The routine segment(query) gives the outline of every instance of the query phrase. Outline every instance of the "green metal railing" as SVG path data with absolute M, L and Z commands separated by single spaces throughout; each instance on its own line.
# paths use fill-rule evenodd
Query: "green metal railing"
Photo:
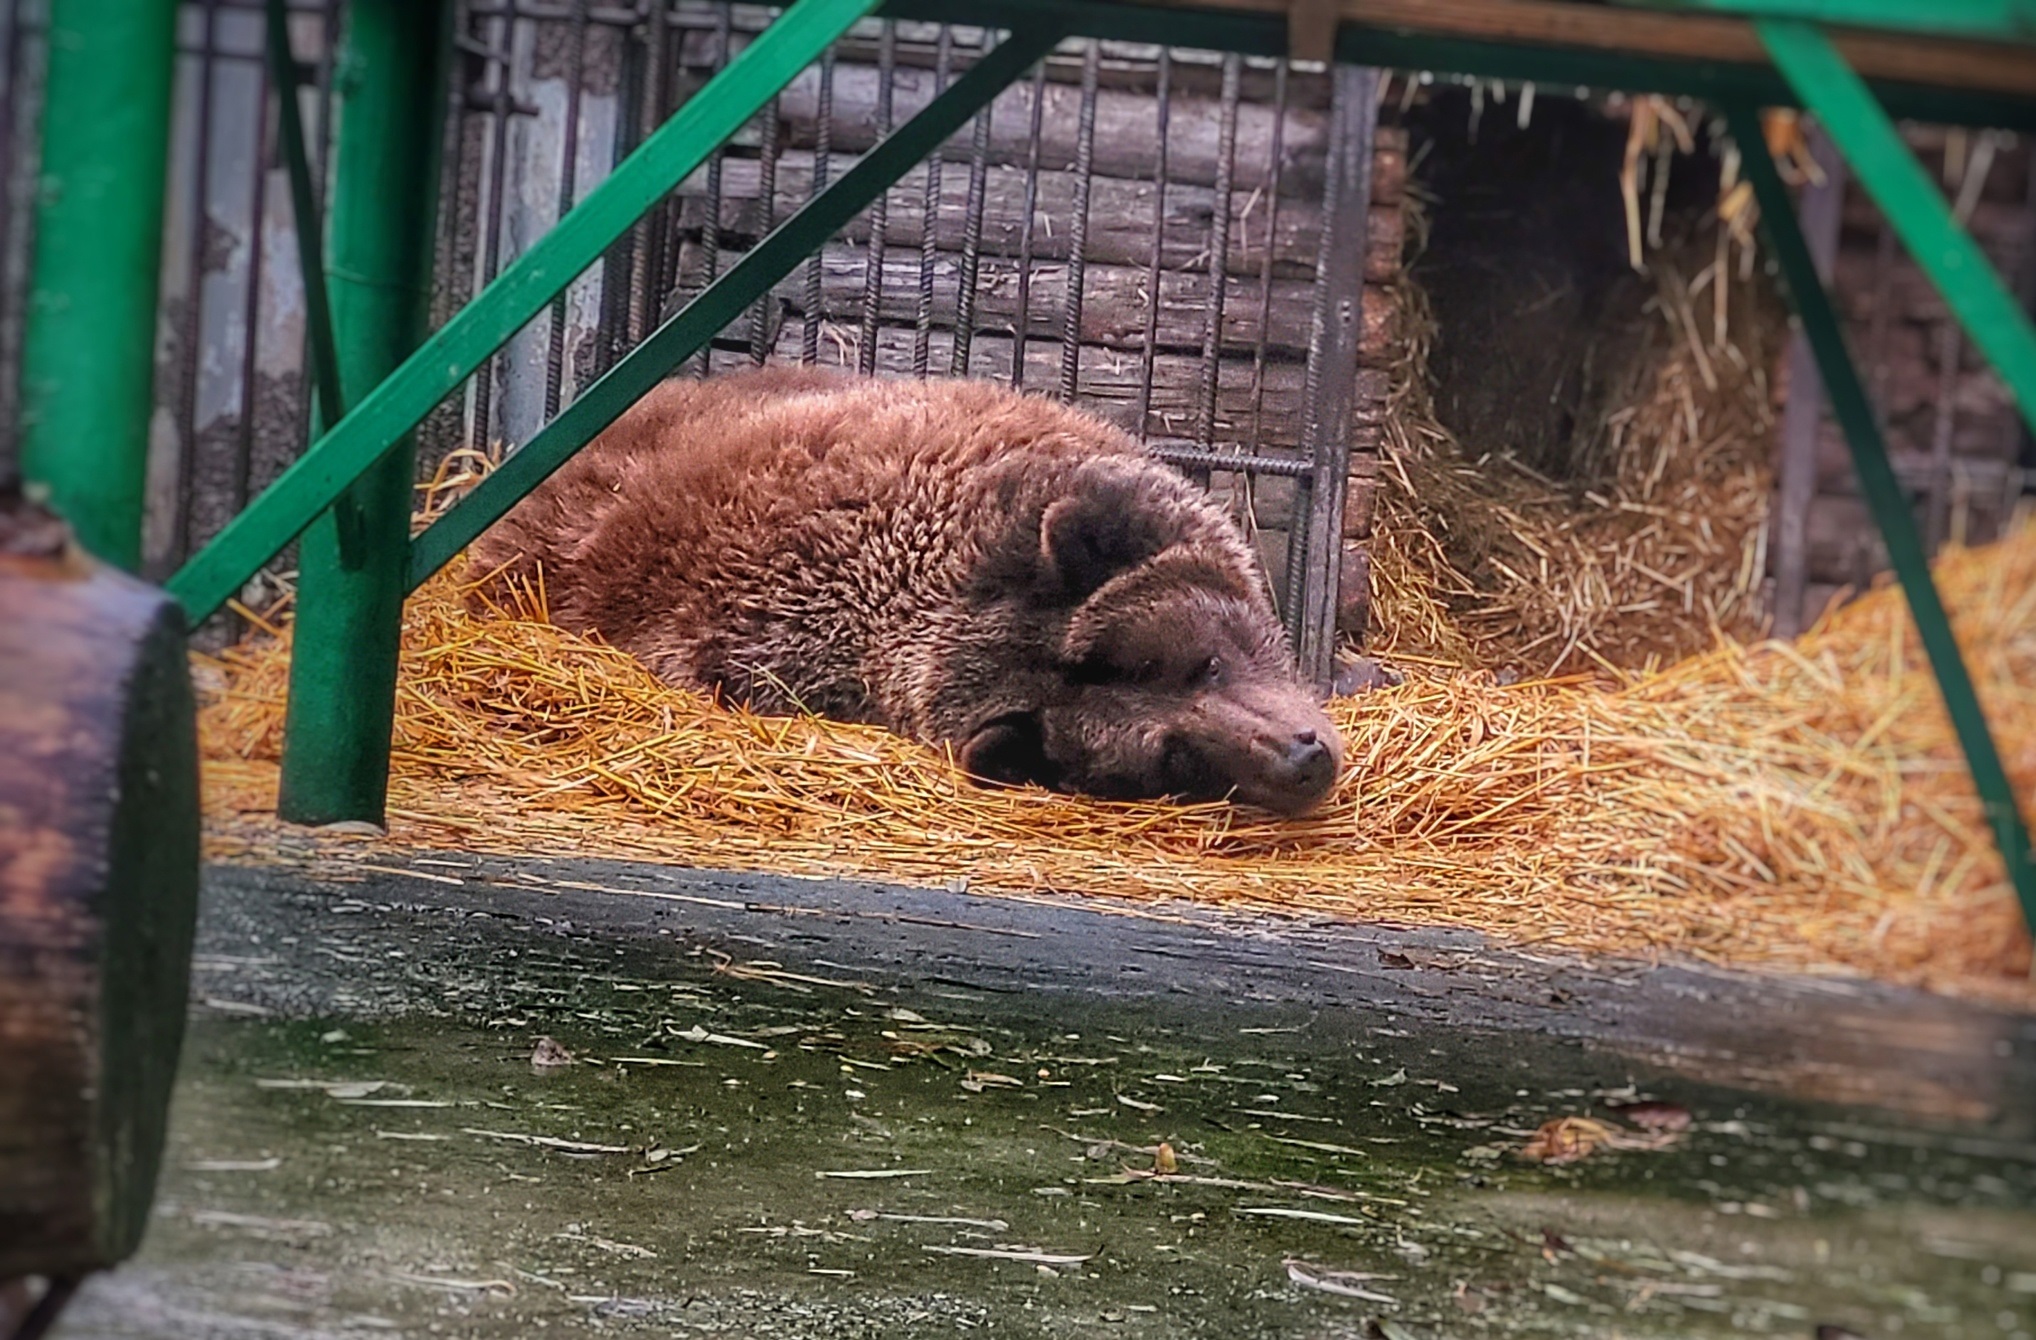
M 380 818 L 380 787 L 359 784 L 385 757 L 395 601 L 430 575 L 1033 63 L 1063 34 L 1284 55 L 1287 17 L 1278 10 L 1175 9 L 1113 0 L 887 0 L 886 15 L 1009 28 L 1014 36 L 787 221 L 606 374 L 423 536 L 406 545 L 392 524 L 403 441 L 419 421 L 831 43 L 878 6 L 878 0 L 799 0 L 513 265 L 407 358 L 389 344 L 399 323 L 386 313 L 361 324 L 336 300 L 334 349 L 375 328 L 380 360 L 318 369 L 322 414 L 337 418 L 304 455 L 169 582 L 195 623 L 213 612 L 317 517 L 338 531 L 306 549 L 328 573 L 369 572 L 374 595 L 329 596 L 307 581 L 299 626 L 373 630 L 373 644 L 326 650 L 318 674 L 294 676 L 290 751 L 352 768 L 354 781 L 302 808 L 325 817 Z M 1762 106 L 1801 106 L 1814 111 L 1948 304 L 2036 425 L 2036 333 L 1895 132 L 1888 116 L 2036 129 L 2036 87 L 2021 95 L 1860 80 L 1816 25 L 1822 22 L 2013 41 L 2030 37 L 2033 0 L 1943 0 L 1928 9 L 1891 0 L 1664 0 L 1652 7 L 1749 16 L 1773 63 L 1688 59 L 1342 24 L 1334 47 L 1341 62 L 1694 95 L 1726 108 L 1767 228 L 1940 686 L 2027 921 L 2036 925 L 2036 872 L 2027 829 L 1937 592 L 1902 491 L 1758 124 Z M 115 545 L 138 511 L 143 422 L 123 425 L 103 442 L 32 424 L 30 458 L 85 530 Z M 383 484 L 348 502 L 369 517 L 360 552 L 349 554 L 331 509 L 366 477 Z M 77 346 L 31 321 L 28 369 L 77 358 Z M 108 0 L 57 0 L 58 15 L 152 13 L 158 23 L 170 0 L 128 6 Z M 313 691 L 328 698 L 368 692 L 374 710 L 312 716 L 295 700 Z M 100 318 L 130 333 L 148 324 L 102 292 Z M 308 171 L 290 162 L 301 214 L 311 212 Z M 36 406 L 84 398 L 60 376 Z M 98 461 L 121 479 L 116 488 L 85 488 Z M 397 0 L 353 0 L 359 12 L 396 8 Z M 345 202 L 335 200 L 335 244 Z M 342 391 L 358 401 L 338 416 Z M 372 665 L 372 682 L 348 676 Z

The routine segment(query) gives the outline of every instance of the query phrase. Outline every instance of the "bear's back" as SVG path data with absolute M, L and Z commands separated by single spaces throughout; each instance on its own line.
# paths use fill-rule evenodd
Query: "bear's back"
M 783 701 L 836 715 L 894 721 L 896 712 L 860 701 L 898 678 L 884 662 L 909 658 L 926 625 L 949 616 L 960 589 L 1030 524 L 1081 463 L 1101 455 L 1144 454 L 1128 436 L 1055 403 L 977 380 L 864 379 L 817 369 L 772 367 L 705 380 L 675 379 L 657 387 L 474 546 L 474 571 L 542 572 L 550 616 L 564 627 L 602 635 L 671 680 L 725 685 L 756 701 Z M 798 684 L 755 683 L 756 671 Z

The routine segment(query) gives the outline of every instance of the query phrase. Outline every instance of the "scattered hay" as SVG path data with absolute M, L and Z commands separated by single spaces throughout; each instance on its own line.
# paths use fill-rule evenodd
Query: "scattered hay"
M 658 682 L 633 658 L 530 617 L 473 617 L 448 577 L 422 590 L 407 611 L 392 777 L 392 838 L 400 844 L 482 851 L 604 854 L 721 867 L 872 877 L 1015 893 L 1054 890 L 1476 928 L 1510 942 L 1769 967 L 1847 971 L 1964 992 L 2027 1000 L 2030 947 L 1898 591 L 1881 590 L 1840 611 L 1797 645 L 1731 643 L 1615 692 L 1577 678 L 1502 686 L 1485 672 L 1418 672 L 1404 685 L 1332 705 L 1349 742 L 1349 769 L 1331 804 L 1305 822 L 1262 821 L 1221 806 L 1114 804 L 968 786 L 941 755 L 874 729 L 738 713 Z M 2021 795 L 2036 798 L 2036 526 L 2006 541 L 1943 558 L 1939 576 Z M 214 854 L 270 843 L 288 659 L 287 627 L 206 661 L 202 728 Z

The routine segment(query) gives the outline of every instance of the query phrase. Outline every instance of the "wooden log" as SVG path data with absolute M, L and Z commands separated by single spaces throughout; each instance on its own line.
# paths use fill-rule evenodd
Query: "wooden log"
M 1157 300 L 1156 347 L 1180 351 L 1202 348 L 1213 286 L 1207 274 L 1162 271 L 1156 300 L 1147 293 L 1149 274 L 1138 267 L 1091 265 L 1086 268 L 1080 341 L 1109 350 L 1143 350 L 1148 308 Z M 1251 355 L 1263 328 L 1269 353 L 1293 357 L 1305 354 L 1312 323 L 1314 285 L 1310 281 L 1274 280 L 1267 323 L 1260 323 L 1260 285 L 1255 277 L 1226 280 L 1221 343 L 1228 352 Z M 835 321 L 860 321 L 868 250 L 833 242 L 821 254 L 823 316 Z M 1016 261 L 986 257 L 980 261 L 976 305 L 978 327 L 1013 329 L 1019 317 Z M 1025 316 L 1028 336 L 1057 339 L 1062 331 L 1068 268 L 1056 264 L 1033 267 Z M 886 251 L 879 309 L 884 322 L 913 324 L 918 310 L 920 257 L 912 251 Z M 1392 354 L 1398 300 L 1393 290 L 1369 285 L 1363 293 L 1359 366 L 1382 367 Z M 957 308 L 960 262 L 955 253 L 939 253 L 934 264 L 933 322 L 951 325 Z M 776 297 L 794 314 L 805 315 L 806 267 L 802 265 L 775 288 Z M 697 291 L 705 281 L 704 251 L 691 244 L 681 252 L 681 290 Z M 723 250 L 718 258 L 724 271 L 742 254 Z
M 717 66 L 721 14 L 711 0 L 682 0 L 673 10 L 674 24 L 683 30 L 680 60 L 690 76 L 702 79 Z M 1151 94 L 1155 81 L 1154 63 L 1157 46 L 1105 40 L 1099 42 L 1098 86 Z M 1215 97 L 1222 86 L 1223 52 L 1177 47 L 1173 52 L 1172 87 Z M 894 62 L 898 67 L 935 68 L 940 24 L 902 19 L 895 24 Z M 1240 71 L 1240 94 L 1245 100 L 1267 102 L 1276 95 L 1272 60 L 1247 57 Z M 1326 107 L 1330 83 L 1321 71 L 1292 70 L 1288 80 L 1291 106 Z M 1084 60 L 1079 43 L 1067 43 L 1041 62 L 1051 82 L 1079 84 Z M 951 69 L 957 74 L 972 67 L 981 54 L 981 28 L 959 24 L 952 26 Z M 838 62 L 873 64 L 879 59 L 880 39 L 853 29 L 833 47 Z M 736 11 L 730 24 L 737 52 L 768 25 L 770 11 Z
M 162 593 L 69 549 L 63 529 L 17 496 L 0 499 L 0 1077 L 0 1281 L 32 1274 L 71 1278 L 130 1256 L 140 1240 L 153 1196 L 171 1088 L 183 1034 L 198 883 L 199 823 L 194 713 L 180 610 Z
M 1094 170 L 1100 176 L 1150 180 L 1157 170 L 1156 100 L 1141 93 L 1103 89 L 1097 94 Z M 1187 96 L 1171 99 L 1167 146 L 1169 180 L 1208 186 L 1215 184 L 1220 158 L 1220 109 L 1212 98 Z M 832 148 L 860 153 L 877 142 L 879 71 L 870 66 L 836 65 L 833 84 Z M 1318 198 L 1322 187 L 1326 120 L 1319 109 L 1293 109 L 1287 113 L 1282 146 L 1286 190 Z M 1081 98 L 1078 88 L 1048 82 L 1041 107 L 1040 165 L 1044 171 L 1066 171 L 1075 163 Z M 988 150 L 990 161 L 1005 165 L 1029 163 L 1033 85 L 1025 80 L 1000 95 L 993 105 Z M 1242 102 L 1238 108 L 1235 181 L 1255 185 L 1267 180 L 1275 107 Z M 789 147 L 813 148 L 817 123 L 819 73 L 810 67 L 795 78 L 781 96 L 780 113 Z M 900 124 L 932 101 L 935 85 L 933 71 L 904 68 L 895 71 L 892 87 L 892 125 Z M 973 132 L 965 129 L 946 143 L 949 156 L 965 161 Z
M 1254 418 L 1250 360 L 1226 360 L 1222 365 L 1217 398 L 1216 441 L 1225 444 L 1252 443 L 1266 450 L 1293 449 L 1302 441 L 1305 368 L 1298 363 L 1269 363 L 1265 370 L 1263 402 L 1256 439 L 1250 434 Z M 1085 348 L 1080 366 L 1079 401 L 1083 408 L 1129 431 L 1137 432 L 1137 406 L 1143 366 L 1140 357 L 1112 350 Z M 1191 431 L 1201 385 L 1201 360 L 1181 354 L 1159 354 L 1154 361 L 1150 431 L 1155 435 L 1184 436 Z M 978 335 L 972 343 L 969 375 L 1006 381 L 1011 367 L 1012 341 L 1008 336 Z M 877 369 L 886 375 L 908 375 L 912 368 L 913 330 L 883 326 L 878 333 Z M 1027 341 L 1024 386 L 1044 392 L 1057 387 L 1061 353 L 1056 343 Z M 1360 370 L 1353 420 L 1359 425 L 1379 423 L 1385 409 L 1386 373 L 1378 369 Z M 820 361 L 827 366 L 856 366 L 858 332 L 853 325 L 834 325 L 821 341 Z M 771 357 L 788 364 L 799 359 L 802 326 L 795 317 L 778 330 Z M 943 376 L 951 364 L 952 332 L 935 329 L 929 337 L 932 370 Z M 714 351 L 712 369 L 720 373 L 750 365 L 745 351 L 731 347 Z
M 1146 266 L 1152 253 L 1152 218 L 1157 188 L 1151 180 L 1093 179 L 1086 256 L 1092 264 Z M 1215 199 L 1211 187 L 1169 184 L 1160 261 L 1168 270 L 1205 266 Z M 1272 245 L 1276 277 L 1313 280 L 1321 221 L 1320 197 L 1281 196 Z M 756 159 L 731 157 L 722 164 L 719 219 L 723 245 L 750 245 L 767 227 L 760 205 L 760 165 Z M 1021 167 L 997 166 L 986 171 L 982 231 L 984 254 L 1019 254 L 1027 173 Z M 1067 260 L 1076 180 L 1068 173 L 1042 173 L 1038 185 L 1032 250 L 1038 260 Z M 1227 265 L 1230 275 L 1256 277 L 1264 257 L 1269 209 L 1262 191 L 1233 191 Z M 1399 275 L 1404 244 L 1404 216 L 1398 204 L 1376 203 L 1368 217 L 1366 280 L 1383 284 Z M 910 172 L 888 196 L 885 235 L 890 246 L 917 249 L 925 236 L 925 167 Z M 936 246 L 945 251 L 960 252 L 967 223 L 968 167 L 963 163 L 943 166 L 935 222 Z M 810 151 L 790 150 L 778 162 L 771 222 L 783 221 L 810 197 L 814 158 Z M 708 221 L 706 169 L 681 184 L 680 227 L 692 233 Z M 859 242 L 870 236 L 866 213 L 836 236 Z M 830 158 L 830 174 L 838 176 L 855 158 Z

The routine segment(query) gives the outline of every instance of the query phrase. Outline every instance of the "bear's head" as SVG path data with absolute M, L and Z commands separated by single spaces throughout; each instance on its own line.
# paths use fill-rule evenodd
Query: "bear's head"
M 1026 634 L 1042 655 L 1033 701 L 975 724 L 959 753 L 963 768 L 980 779 L 1123 799 L 1231 800 L 1285 815 L 1303 814 L 1325 799 L 1339 775 L 1343 744 L 1335 728 L 1296 672 L 1284 633 L 1262 591 L 1252 552 L 1232 524 L 1201 491 L 1158 462 L 1117 457 L 1089 461 L 1075 471 L 1067 489 L 1043 510 L 1031 559 Z

